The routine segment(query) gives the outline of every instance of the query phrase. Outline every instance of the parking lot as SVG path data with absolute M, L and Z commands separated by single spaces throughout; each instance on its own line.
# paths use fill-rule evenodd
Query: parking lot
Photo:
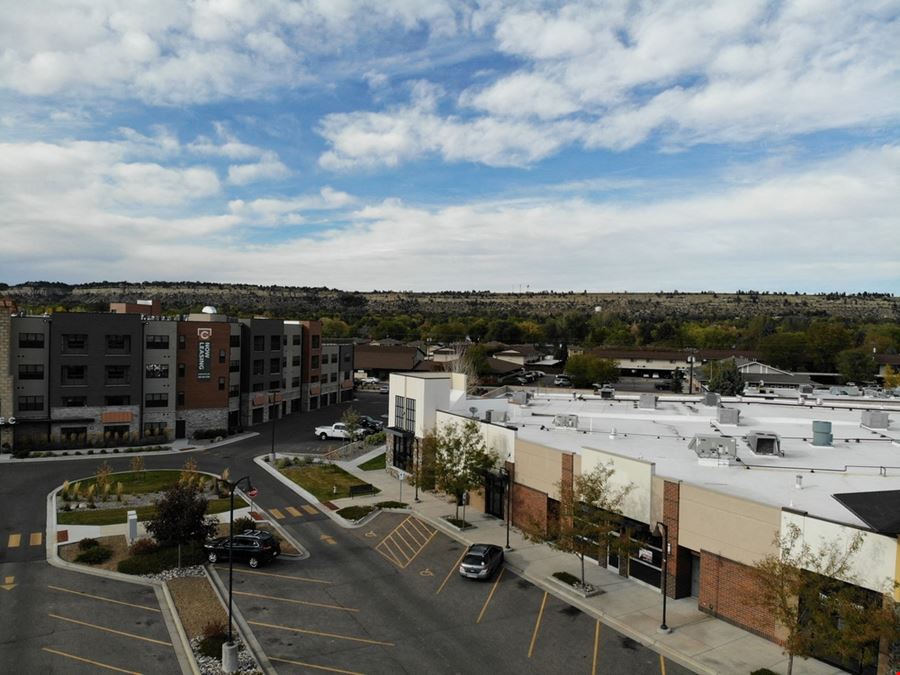
M 235 600 L 275 668 L 282 673 L 330 671 L 352 673 L 443 672 L 621 673 L 625 672 L 682 674 L 689 672 L 505 569 L 485 583 L 462 579 L 456 572 L 465 547 L 410 515 L 384 513 L 363 528 L 337 533 L 307 561 L 281 560 L 258 570 L 235 566 Z M 306 523 L 296 536 L 319 540 L 323 522 Z

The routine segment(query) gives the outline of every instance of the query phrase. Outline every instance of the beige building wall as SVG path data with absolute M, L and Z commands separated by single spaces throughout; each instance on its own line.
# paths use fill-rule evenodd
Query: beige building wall
M 610 466 L 615 471 L 610 480 L 610 488 L 617 489 L 631 485 L 632 489 L 622 502 L 621 509 L 622 514 L 630 518 L 646 523 L 654 523 L 651 519 L 651 502 L 653 487 L 654 463 L 623 456 L 596 448 L 583 447 L 581 457 L 581 471 L 576 467 L 576 475 L 593 471 L 598 466 Z
M 451 378 L 448 374 L 434 375 L 409 375 L 401 373 L 389 375 L 389 397 L 388 426 L 393 426 L 396 418 L 396 396 L 415 399 L 415 422 L 413 430 L 414 434 L 417 438 L 423 438 L 426 433 L 434 429 L 436 421 L 436 410 L 449 408 L 450 399 Z
M 559 499 L 559 489 L 558 484 L 561 478 L 562 464 L 562 453 L 558 450 L 519 439 L 515 440 L 515 482 L 540 492 L 544 492 L 553 499 Z M 576 461 L 575 471 L 580 470 Z
M 781 526 L 781 509 L 688 484 L 682 483 L 680 489 L 678 544 L 698 552 L 703 550 L 750 566 L 765 556 L 776 551 L 773 541 Z
M 479 430 L 487 448 L 496 452 L 502 465 L 507 461 L 514 461 L 515 453 L 515 430 L 499 425 L 488 423 L 481 420 L 475 420 L 479 426 Z M 463 424 L 467 421 L 473 419 L 468 417 L 443 411 L 436 411 L 436 428 L 440 429 L 449 424 Z

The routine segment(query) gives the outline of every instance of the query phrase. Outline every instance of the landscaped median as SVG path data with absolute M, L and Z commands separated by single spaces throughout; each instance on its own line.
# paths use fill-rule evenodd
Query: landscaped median
M 364 494 L 377 494 L 380 490 L 331 463 L 318 462 L 313 459 L 297 458 L 292 459 L 283 457 L 275 461 L 275 468 L 284 476 L 314 496 L 317 500 L 321 502 Z

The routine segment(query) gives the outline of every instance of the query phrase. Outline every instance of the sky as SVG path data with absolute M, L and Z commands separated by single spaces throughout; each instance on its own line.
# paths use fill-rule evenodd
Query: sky
M 0 0 L 0 281 L 203 281 L 331 287 L 349 290 L 636 291 L 900 291 L 900 0 L 795 0 L 542 2 L 537 0 Z

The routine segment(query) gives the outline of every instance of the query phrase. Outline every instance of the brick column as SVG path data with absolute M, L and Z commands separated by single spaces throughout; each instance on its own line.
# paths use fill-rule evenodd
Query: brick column
M 670 552 L 667 556 L 666 583 L 667 596 L 673 598 L 689 597 L 691 589 L 691 552 L 678 546 L 679 534 L 680 483 L 666 480 L 664 484 L 663 507 L 663 522 L 667 527 Z

